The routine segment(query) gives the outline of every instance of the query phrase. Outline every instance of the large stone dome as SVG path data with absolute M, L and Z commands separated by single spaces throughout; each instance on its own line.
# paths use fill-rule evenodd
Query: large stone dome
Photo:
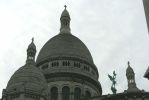
M 17 92 L 24 91 L 32 92 L 40 94 L 44 93 L 48 90 L 47 89 L 48 86 L 44 76 L 40 69 L 37 68 L 34 60 L 36 52 L 36 47 L 34 43 L 33 42 L 33 38 L 32 41 L 30 45 L 28 46 L 27 53 L 27 57 L 26 64 L 18 69 L 12 76 L 9 81 L 7 85 L 6 91 L 9 93 L 13 92 Z
M 29 90 L 37 92 L 41 92 L 42 94 L 43 90 L 45 90 L 47 87 L 47 83 L 45 79 L 45 78 L 42 73 L 38 68 L 31 64 L 27 64 L 17 70 L 13 75 L 9 81 L 7 85 L 6 91 L 7 90 L 8 92 L 15 91 L 19 91 L 23 89 L 24 90 Z
M 59 90 L 57 91 L 62 91 L 62 94 L 65 94 L 64 93 L 63 89 L 64 85 L 69 87 L 73 92 L 75 88 L 76 87 L 80 87 L 81 90 L 81 88 L 83 83 L 84 91 L 82 88 L 82 93 L 86 93 L 87 89 L 95 95 L 98 96 L 102 94 L 102 91 L 101 86 L 98 80 L 99 76 L 97 68 L 94 64 L 91 54 L 88 49 L 82 41 L 73 35 L 72 35 L 70 27 L 70 16 L 65 5 L 65 8 L 61 15 L 60 22 L 61 22 L 60 33 L 49 40 L 47 42 L 42 48 L 39 53 L 36 62 L 36 66 L 40 69 L 41 69 L 48 83 L 49 89 L 52 91 L 55 87 Z
M 38 55 L 36 63 L 38 64 L 43 61 L 50 59 L 48 58 L 57 57 L 73 57 L 81 59 L 86 61 L 90 63 L 91 64 L 93 64 L 93 60 L 91 55 L 88 49 L 82 41 L 76 37 L 71 34 L 59 34 L 57 35 L 51 39 L 44 45 L 39 53 L 39 55 Z

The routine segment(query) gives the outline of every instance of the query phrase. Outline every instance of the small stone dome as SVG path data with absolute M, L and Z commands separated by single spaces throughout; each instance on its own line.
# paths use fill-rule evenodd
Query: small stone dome
M 88 49 L 82 41 L 73 35 L 71 34 L 70 29 L 70 17 L 69 13 L 66 8 L 67 7 L 65 4 L 65 8 L 61 15 L 60 22 L 61 20 L 61 25 L 60 32 L 59 34 L 55 36 L 51 39 L 43 46 L 38 55 L 36 62 L 37 66 L 41 64 L 43 63 L 41 62 L 50 61 L 48 60 L 54 58 L 59 57 L 70 57 L 80 59 L 84 61 L 93 65 L 94 65 L 92 57 Z
M 27 51 L 29 50 L 33 50 L 36 51 L 36 47 L 34 43 L 34 38 L 32 38 L 32 41 L 29 45 Z
M 33 42 L 27 47 L 31 49 L 36 49 L 36 47 L 34 43 Z
M 132 73 L 134 73 L 133 69 L 129 66 L 128 67 L 126 71 L 127 74 Z
M 134 72 L 131 66 L 130 67 L 130 62 L 128 62 L 128 66 L 126 71 L 126 75 L 133 74 L 134 74 Z
M 63 17 L 69 17 L 70 18 L 69 12 L 65 9 L 67 8 L 65 8 L 61 15 L 61 19 Z
M 13 75 L 9 81 L 7 85 L 6 91 L 8 92 L 26 90 L 33 91 L 39 93 L 43 93 L 43 91 L 47 89 L 47 83 L 42 73 L 35 65 L 31 64 L 27 64 L 17 70 Z
M 82 41 L 76 37 L 71 34 L 59 34 L 55 36 L 51 39 L 44 45 L 40 51 L 36 61 L 37 64 L 42 63 L 40 62 L 45 61 L 49 59 L 49 58 L 56 57 L 75 57 L 86 61 L 90 63 L 91 64 L 93 64 L 93 60 L 91 55 L 88 49 Z

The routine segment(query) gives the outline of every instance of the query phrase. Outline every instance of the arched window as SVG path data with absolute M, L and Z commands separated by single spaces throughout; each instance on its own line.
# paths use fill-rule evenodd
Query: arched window
M 76 67 L 80 68 L 80 63 L 74 62 L 74 67 Z
M 70 62 L 68 61 L 64 61 L 63 64 L 63 66 L 70 66 Z
M 69 87 L 65 86 L 62 88 L 62 100 L 70 100 L 70 91 Z
M 46 64 L 42 66 L 43 71 L 44 70 L 48 68 L 48 64 Z
M 58 91 L 57 87 L 52 87 L 51 90 L 51 100 L 58 100 Z
M 84 70 L 88 71 L 89 73 L 90 70 L 88 66 L 84 66 Z
M 74 100 L 80 100 L 81 94 L 81 89 L 79 88 L 75 88 L 74 93 Z
M 92 97 L 91 96 L 90 92 L 88 91 L 85 92 L 85 97 L 88 98 Z
M 51 65 L 52 67 L 59 66 L 59 62 L 52 62 Z

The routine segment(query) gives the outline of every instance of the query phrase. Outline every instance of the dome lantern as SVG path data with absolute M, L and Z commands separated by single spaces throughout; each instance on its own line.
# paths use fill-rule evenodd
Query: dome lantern
M 60 33 L 70 33 L 70 19 L 71 21 L 69 13 L 66 8 L 67 6 L 65 4 L 64 8 L 65 7 L 64 11 L 62 12 L 60 20 L 61 24 Z
M 136 85 L 135 78 L 135 74 L 133 70 L 130 65 L 130 62 L 128 60 L 128 67 L 126 71 L 126 75 L 128 83 L 128 87 L 127 92 L 134 92 L 139 91 L 139 90 Z
M 35 63 L 35 59 L 36 51 L 36 47 L 34 43 L 34 38 L 32 38 L 32 41 L 28 47 L 27 52 L 27 58 L 26 63 Z

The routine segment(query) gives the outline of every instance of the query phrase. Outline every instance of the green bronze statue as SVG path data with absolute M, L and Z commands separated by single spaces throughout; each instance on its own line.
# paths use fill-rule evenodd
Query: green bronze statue
M 116 95 L 117 89 L 115 88 L 116 82 L 115 78 L 116 80 L 116 74 L 114 70 L 113 72 L 113 76 L 112 76 L 108 74 L 109 79 L 113 82 L 112 83 L 111 89 L 114 95 L 115 93 Z

